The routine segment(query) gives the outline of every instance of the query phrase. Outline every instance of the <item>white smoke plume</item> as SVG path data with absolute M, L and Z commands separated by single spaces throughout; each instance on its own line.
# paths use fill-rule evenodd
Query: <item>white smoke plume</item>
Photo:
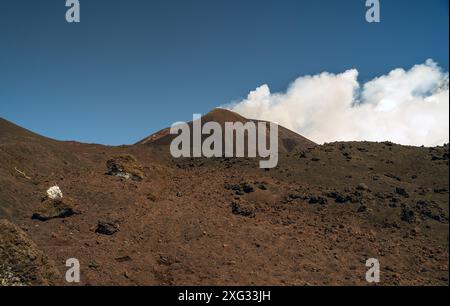
M 338 141 L 390 141 L 404 145 L 429 146 L 441 145 L 449 142 L 449 75 L 440 68 L 433 60 L 429 59 L 424 64 L 416 65 L 409 70 L 397 69 L 363 84 L 358 83 L 358 71 L 354 69 L 338 74 L 324 72 L 318 75 L 298 77 L 284 93 L 271 93 L 268 85 L 263 85 L 251 92 L 245 100 L 225 106 L 227 108 L 248 118 L 272 121 L 293 130 L 318 143 Z

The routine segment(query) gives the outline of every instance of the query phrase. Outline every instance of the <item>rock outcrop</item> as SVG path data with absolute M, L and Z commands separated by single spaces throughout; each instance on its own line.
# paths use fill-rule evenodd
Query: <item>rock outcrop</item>
M 46 285 L 50 285 L 54 284 L 56 278 L 60 276 L 53 262 L 48 259 L 44 254 L 22 229 L 10 221 L 4 219 L 0 221 L 0 286 Z
M 107 174 L 110 175 L 120 177 L 129 180 L 137 181 L 141 181 L 144 177 L 144 173 L 143 173 L 141 165 L 139 165 L 135 157 L 131 155 L 121 155 L 112 158 L 108 160 L 106 165 L 108 170 Z

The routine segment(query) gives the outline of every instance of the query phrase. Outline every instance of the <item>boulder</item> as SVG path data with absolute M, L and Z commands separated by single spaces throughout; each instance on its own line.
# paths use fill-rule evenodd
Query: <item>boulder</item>
M 131 155 L 122 155 L 111 158 L 106 164 L 108 170 L 107 174 L 110 175 L 120 177 L 129 180 L 140 181 L 144 178 L 144 174 L 142 170 L 142 166 L 138 163 L 135 157 Z
M 74 215 L 79 213 L 75 207 L 73 200 L 67 197 L 61 198 L 52 199 L 48 197 L 44 197 L 40 205 L 32 215 L 32 219 L 36 219 L 42 221 L 46 221 L 57 218 L 66 218 Z

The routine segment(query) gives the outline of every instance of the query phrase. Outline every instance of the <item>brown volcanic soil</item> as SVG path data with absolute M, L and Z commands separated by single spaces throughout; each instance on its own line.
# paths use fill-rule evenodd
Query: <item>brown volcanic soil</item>
M 258 160 L 236 159 L 171 159 L 164 133 L 132 146 L 113 147 L 54 141 L 29 132 L 4 120 L 0 120 L 0 219 L 7 219 L 16 225 L 1 220 L 13 230 L 0 232 L 0 240 L 15 244 L 10 232 L 17 232 L 29 252 L 39 255 L 40 261 L 26 262 L 25 251 L 2 251 L 0 265 L 25 283 L 30 278 L 29 271 L 39 271 L 38 284 L 64 284 L 65 260 L 75 257 L 81 261 L 81 285 L 365 285 L 366 260 L 371 257 L 379 259 L 381 266 L 381 285 L 448 285 L 448 209 L 449 205 L 448 146 L 432 148 L 407 147 L 388 143 L 336 143 L 317 146 L 293 132 L 280 128 L 280 144 L 282 148 L 278 168 L 270 170 L 258 169 Z M 79 214 L 45 221 L 32 220 L 32 215 L 39 207 L 47 189 L 55 184 L 76 204 Z M 129 154 L 134 155 L 145 177 L 139 182 L 108 175 L 106 162 L 114 157 Z M 109 224 L 119 231 L 110 235 L 97 233 L 99 221 Z M 236 114 L 217 109 L 211 114 L 215 119 L 236 118 Z M 46 264 L 60 271 L 40 277 Z

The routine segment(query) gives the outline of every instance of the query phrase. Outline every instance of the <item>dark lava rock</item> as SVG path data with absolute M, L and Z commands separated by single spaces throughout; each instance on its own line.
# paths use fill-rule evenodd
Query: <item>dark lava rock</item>
M 119 226 L 117 222 L 107 222 L 99 221 L 95 232 L 101 234 L 108 235 L 112 235 L 119 231 Z
M 338 203 L 344 203 L 352 201 L 352 197 L 347 195 L 344 195 L 336 191 L 332 191 L 327 194 L 328 197 L 335 199 L 335 202 Z
M 287 196 L 287 200 L 290 201 L 300 199 L 305 199 L 305 197 L 300 194 L 296 193 L 291 193 Z
M 395 191 L 398 194 L 404 197 L 409 197 L 409 195 L 407 191 L 403 188 L 397 187 Z
M 434 192 L 435 193 L 443 194 L 448 193 L 448 189 L 446 188 L 436 188 L 433 190 Z
M 237 184 L 232 184 L 226 183 L 225 185 L 225 189 L 233 191 L 237 195 L 244 195 L 244 192 L 242 190 L 241 185 Z
M 301 159 L 306 158 L 307 158 L 306 152 L 302 151 L 299 155 L 299 158 L 303 158 Z
M 361 205 L 358 209 L 357 212 L 362 213 L 362 212 L 366 212 L 368 209 L 369 208 L 365 205 Z
M 410 223 L 414 223 L 416 220 L 416 216 L 414 211 L 409 208 L 405 206 L 405 207 L 402 208 L 401 216 L 401 220 Z
M 323 197 L 319 196 L 310 196 L 309 199 L 309 203 L 312 204 L 319 204 L 323 205 L 327 203 L 327 199 Z
M 250 193 L 254 192 L 254 190 L 253 186 L 249 185 L 251 184 L 245 183 L 242 186 L 242 190 L 246 193 Z
M 256 216 L 256 212 L 254 207 L 253 206 L 248 204 L 249 203 L 244 204 L 244 203 L 233 202 L 231 206 L 232 210 L 232 213 L 236 215 L 240 215 L 246 217 L 254 217 Z
M 423 219 L 432 219 L 441 223 L 448 223 L 449 219 L 448 217 L 444 212 L 439 206 L 438 204 L 432 201 L 427 201 L 421 200 L 416 203 L 415 209 L 419 212 Z
M 254 187 L 250 184 L 249 183 L 235 184 L 225 183 L 224 188 L 225 186 L 225 189 L 233 191 L 237 195 L 244 195 L 244 193 L 251 193 L 255 191 Z M 261 188 L 261 189 L 265 188 L 265 186 Z
M 433 161 L 448 160 L 449 157 L 448 154 L 444 154 L 440 156 L 438 155 L 432 155 L 432 156 L 431 160 Z
M 122 262 L 120 263 L 132 261 L 132 258 L 130 256 L 126 255 L 127 256 L 124 256 L 116 258 L 114 259 L 118 262 Z
M 258 186 L 257 187 L 261 190 L 267 190 L 267 187 L 265 183 L 260 183 L 256 185 Z
M 362 191 L 357 190 L 355 191 L 354 191 L 352 196 L 349 196 L 350 201 L 353 203 L 358 203 L 362 201 L 364 197 L 364 195 Z
M 66 218 L 80 213 L 75 209 L 73 202 L 70 198 L 52 199 L 45 197 L 42 201 L 38 209 L 33 213 L 32 218 L 38 220 L 42 221 L 46 221 L 57 218 Z
M 401 178 L 391 173 L 386 173 L 385 176 L 398 181 L 401 181 Z

